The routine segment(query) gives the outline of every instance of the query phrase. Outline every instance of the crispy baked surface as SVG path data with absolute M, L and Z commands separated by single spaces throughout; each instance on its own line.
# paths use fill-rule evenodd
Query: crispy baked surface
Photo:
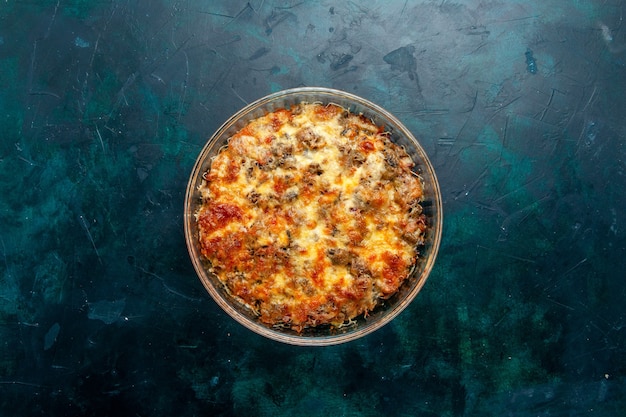
M 416 261 L 426 226 L 420 203 L 423 193 L 422 180 L 411 171 L 414 162 L 404 150 L 390 141 L 383 129 L 361 115 L 350 113 L 339 106 L 304 103 L 288 109 L 281 109 L 254 120 L 230 138 L 228 146 L 216 156 L 200 187 L 202 204 L 196 215 L 202 254 L 210 261 L 211 268 L 229 292 L 267 324 L 288 327 L 298 332 L 305 328 L 322 325 L 341 326 L 360 315 L 367 315 L 381 300 L 394 294 L 409 274 Z

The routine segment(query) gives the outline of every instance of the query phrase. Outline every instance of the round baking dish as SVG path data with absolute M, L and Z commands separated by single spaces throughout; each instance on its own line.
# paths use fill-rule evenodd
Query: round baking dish
M 442 211 L 440 190 L 433 167 L 420 143 L 398 119 L 378 105 L 355 95 L 335 89 L 312 87 L 302 87 L 278 92 L 262 98 L 248 105 L 228 119 L 211 137 L 201 151 L 194 166 L 187 186 L 184 210 L 184 227 L 187 246 L 194 267 L 204 287 L 219 306 L 236 321 L 259 335 L 281 342 L 295 345 L 314 346 L 332 345 L 351 341 L 373 332 L 388 323 L 407 307 L 422 288 L 433 267 L 440 243 L 442 230 Z M 393 296 L 381 302 L 367 317 L 358 317 L 353 324 L 339 328 L 325 326 L 308 328 L 299 333 L 291 329 L 272 327 L 263 323 L 247 308 L 227 292 L 217 277 L 211 273 L 208 261 L 201 256 L 195 214 L 202 203 L 199 191 L 203 176 L 210 168 L 213 157 L 228 143 L 230 137 L 254 119 L 281 108 L 288 108 L 300 102 L 336 104 L 353 113 L 362 114 L 378 125 L 382 125 L 389 134 L 393 142 L 405 148 L 415 163 L 414 171 L 423 179 L 424 187 L 423 212 L 428 220 L 425 244 L 419 247 L 419 258 L 412 272 Z

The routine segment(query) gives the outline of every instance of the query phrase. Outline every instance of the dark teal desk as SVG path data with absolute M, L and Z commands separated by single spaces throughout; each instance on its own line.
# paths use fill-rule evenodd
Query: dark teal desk
M 245 1 L 9 0 L 0 2 L 0 414 L 62 416 L 233 416 L 617 416 L 626 411 L 626 321 L 624 272 L 626 268 L 626 28 L 622 1 L 349 1 Z M 309 349 L 282 345 L 257 337 L 224 314 L 204 291 L 189 261 L 183 235 L 183 198 L 190 170 L 204 142 L 227 117 L 251 101 L 278 90 L 302 85 L 336 87 L 368 98 L 394 113 L 421 139 L 436 168 L 444 196 L 444 240 L 435 269 L 420 296 L 391 325 L 357 342 L 328 348 Z

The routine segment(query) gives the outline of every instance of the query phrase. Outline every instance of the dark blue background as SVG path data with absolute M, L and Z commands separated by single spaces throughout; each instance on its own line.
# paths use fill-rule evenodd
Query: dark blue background
M 623 1 L 446 1 L 249 1 L 8 0 L 0 3 L 0 415 L 305 416 L 543 416 L 622 415 L 626 412 L 625 242 L 626 38 Z M 439 175 L 444 201 L 444 236 L 439 258 L 428 282 L 411 306 L 385 328 L 356 342 L 328 348 L 291 347 L 260 338 L 226 316 L 204 291 L 190 264 L 183 235 L 183 200 L 190 169 L 207 138 L 234 112 L 267 93 L 298 86 L 330 86 L 361 95 L 394 113 L 420 138 Z

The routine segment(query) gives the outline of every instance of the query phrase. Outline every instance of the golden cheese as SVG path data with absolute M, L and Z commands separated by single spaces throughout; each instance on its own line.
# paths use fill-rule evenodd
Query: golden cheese
M 229 292 L 267 324 L 288 327 L 299 332 L 305 328 L 323 325 L 340 326 L 373 310 L 379 302 L 396 292 L 415 264 L 426 227 L 420 204 L 423 194 L 422 181 L 411 170 L 413 163 L 405 151 L 390 141 L 383 129 L 361 115 L 353 114 L 336 105 L 303 103 L 288 109 L 280 109 L 254 120 L 230 138 L 228 146 L 216 156 L 200 188 L 203 203 L 196 215 L 202 254 L 211 263 L 211 268 Z

